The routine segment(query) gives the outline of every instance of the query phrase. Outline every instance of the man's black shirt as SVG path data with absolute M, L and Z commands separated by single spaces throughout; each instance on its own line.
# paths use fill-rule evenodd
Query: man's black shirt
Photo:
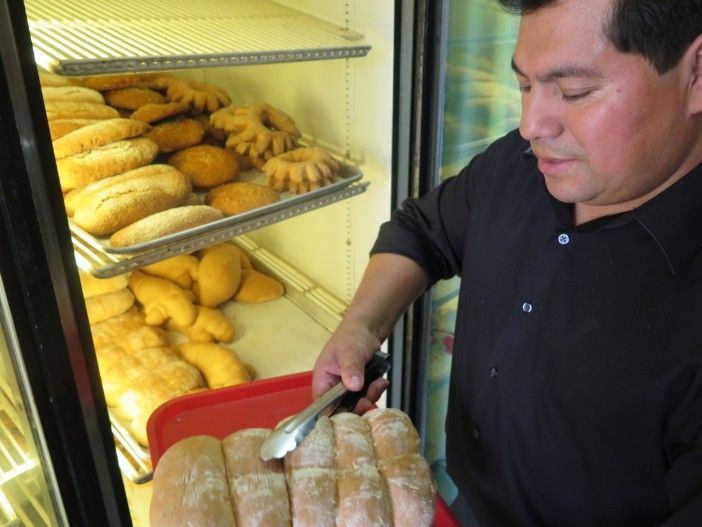
M 702 526 L 702 217 L 702 165 L 636 210 L 574 227 L 573 207 L 551 197 L 524 140 L 513 131 L 476 158 L 458 175 L 417 201 L 408 200 L 381 229 L 372 253 L 393 252 L 415 259 L 434 281 L 456 275 L 462 277 L 456 323 L 447 422 L 447 461 L 449 472 L 483 527 L 533 526 L 642 526 L 659 525 Z

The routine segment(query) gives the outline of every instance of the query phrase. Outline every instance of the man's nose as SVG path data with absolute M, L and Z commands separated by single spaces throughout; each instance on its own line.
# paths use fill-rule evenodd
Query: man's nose
M 559 103 L 553 95 L 532 91 L 522 96 L 522 112 L 519 129 L 521 134 L 524 139 L 530 141 L 545 138 L 550 138 L 557 137 L 563 132 L 563 122 L 559 112 Z

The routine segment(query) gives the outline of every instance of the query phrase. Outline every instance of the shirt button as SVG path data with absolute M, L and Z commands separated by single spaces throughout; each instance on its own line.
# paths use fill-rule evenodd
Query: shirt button
M 528 302 L 524 302 L 522 306 L 522 311 L 526 313 L 530 313 L 531 312 L 533 308 L 532 304 Z
M 498 376 L 498 368 L 496 367 L 492 367 L 490 370 L 489 374 L 491 378 L 494 378 Z
M 480 433 L 478 429 L 474 427 L 473 429 L 472 427 L 471 433 L 474 438 L 477 439 L 480 437 Z
M 569 243 L 570 239 L 568 235 L 564 233 L 563 233 L 558 236 L 558 242 L 562 245 L 566 245 Z

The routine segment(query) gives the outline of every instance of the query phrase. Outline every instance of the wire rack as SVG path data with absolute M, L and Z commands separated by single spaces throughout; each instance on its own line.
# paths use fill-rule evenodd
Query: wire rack
M 66 75 L 80 75 L 172 69 L 211 67 L 332 59 L 365 56 L 371 47 L 360 34 L 266 0 L 211 0 L 204 2 L 137 0 L 94 0 L 90 2 L 79 0 L 27 0 L 26 7 L 36 62 L 47 70 Z

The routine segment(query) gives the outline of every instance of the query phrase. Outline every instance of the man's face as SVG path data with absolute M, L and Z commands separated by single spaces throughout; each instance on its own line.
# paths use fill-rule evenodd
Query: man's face
M 523 115 L 520 126 L 521 136 L 530 141 L 550 193 L 561 201 L 604 207 L 607 214 L 627 210 L 654 196 L 693 167 L 686 165 L 691 138 L 687 101 L 688 86 L 680 66 L 662 76 L 641 56 L 619 53 L 603 34 L 603 24 L 611 9 L 612 0 L 566 0 L 522 17 L 513 63 L 522 92 Z

